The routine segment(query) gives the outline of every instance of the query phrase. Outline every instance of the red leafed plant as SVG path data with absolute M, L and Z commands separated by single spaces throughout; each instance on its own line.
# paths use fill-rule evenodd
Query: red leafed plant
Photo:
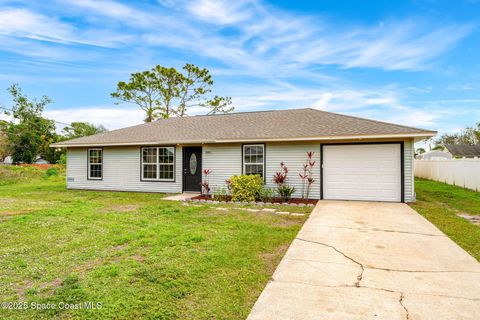
M 312 174 L 313 168 L 317 161 L 313 160 L 314 152 L 307 152 L 307 158 L 306 162 L 303 166 L 303 173 L 299 173 L 299 175 L 302 180 L 302 198 L 306 199 L 310 198 L 309 197 L 310 190 L 312 185 L 315 181 L 312 176 Z
M 280 172 L 276 172 L 274 176 L 273 182 L 278 185 L 283 185 L 286 181 L 288 173 L 288 169 L 282 161 L 280 164 L 282 171 Z
M 211 172 L 211 170 L 209 169 L 204 169 L 203 171 L 204 179 L 201 183 L 202 190 L 202 194 L 207 196 L 208 197 L 210 192 L 209 179 L 209 175 Z
M 273 181 L 277 186 L 277 190 L 283 200 L 286 201 L 290 200 L 291 196 L 295 191 L 295 188 L 290 186 L 286 183 L 288 174 L 288 169 L 285 164 L 282 161 L 280 164 L 281 168 L 281 172 L 276 172 L 274 175 Z

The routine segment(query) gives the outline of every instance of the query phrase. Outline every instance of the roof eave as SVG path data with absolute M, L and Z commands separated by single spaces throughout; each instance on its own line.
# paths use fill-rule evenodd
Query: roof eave
M 203 144 L 226 143 L 262 142 L 308 141 L 318 141 L 341 140 L 353 140 L 376 139 L 407 138 L 423 139 L 435 136 L 437 132 L 433 131 L 427 131 L 429 132 L 414 133 L 392 134 L 368 135 L 333 136 L 308 137 L 294 138 L 276 138 L 264 139 L 260 138 L 246 139 L 228 139 L 206 140 L 171 141 L 128 142 L 108 143 L 78 143 L 74 144 L 64 143 L 54 143 L 49 146 L 53 148 L 74 147 L 85 147 L 108 146 L 136 146 L 159 145 L 186 144 Z

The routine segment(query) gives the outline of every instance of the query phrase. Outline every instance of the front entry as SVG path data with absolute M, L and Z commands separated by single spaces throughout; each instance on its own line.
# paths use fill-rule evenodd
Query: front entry
M 202 168 L 202 147 L 183 147 L 183 191 L 201 192 Z

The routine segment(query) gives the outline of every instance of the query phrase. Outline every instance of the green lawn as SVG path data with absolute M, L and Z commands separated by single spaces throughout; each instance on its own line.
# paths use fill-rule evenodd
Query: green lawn
M 306 218 L 244 211 L 229 207 L 229 211 L 220 211 L 205 205 L 195 207 L 162 200 L 162 195 L 120 192 L 66 191 L 63 176 L 46 177 L 43 172 L 28 172 L 27 179 L 22 171 L 13 172 L 0 167 L 0 302 L 20 301 L 57 304 L 56 310 L 14 310 L 0 309 L 0 319 L 244 319 L 269 279 L 281 258 Z M 80 303 L 89 301 L 102 303 L 102 308 L 95 310 L 59 310 L 58 302 Z M 308 212 L 312 209 L 295 207 L 294 212 Z
M 411 205 L 414 209 L 425 217 L 475 258 L 480 261 L 480 226 L 473 224 L 465 219 L 461 218 L 456 214 L 480 215 L 480 193 L 442 183 L 415 178 L 415 188 L 417 195 L 417 201 Z

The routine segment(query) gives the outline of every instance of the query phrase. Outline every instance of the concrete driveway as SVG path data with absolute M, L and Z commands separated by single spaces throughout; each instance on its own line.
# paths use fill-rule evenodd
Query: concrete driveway
M 480 264 L 472 257 L 406 204 L 394 203 L 331 201 L 320 201 L 290 247 L 252 310 L 249 319 L 436 319 L 480 319 Z

